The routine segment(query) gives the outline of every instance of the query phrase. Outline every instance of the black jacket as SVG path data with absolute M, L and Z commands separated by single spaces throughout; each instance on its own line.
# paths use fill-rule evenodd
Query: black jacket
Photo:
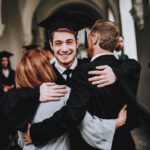
M 14 89 L 3 95 L 3 96 L 0 100 L 0 107 L 1 113 L 7 121 L 6 121 L 9 126 L 9 130 L 20 129 L 18 130 L 24 131 L 26 128 L 26 124 L 30 121 L 33 116 L 34 112 L 35 112 L 39 102 L 39 90 L 38 88 L 32 89 L 27 88 L 23 88 L 19 90 Z M 31 127 L 31 136 L 34 144 L 39 145 L 44 143 L 45 142 L 49 139 L 54 137 L 59 136 L 67 131 L 71 131 L 73 127 L 75 127 L 80 123 L 84 116 L 85 112 L 89 103 L 88 98 L 88 93 L 87 95 L 85 94 L 87 98 L 87 100 L 85 101 L 77 99 L 74 101 L 68 101 L 69 105 L 74 107 L 64 107 L 52 117 L 52 118 L 41 123 L 35 124 Z M 117 76 L 119 82 L 123 89 L 132 99 L 135 103 L 135 97 L 139 78 L 140 70 L 140 65 L 135 61 L 130 59 L 123 62 L 120 62 L 120 64 L 115 66 L 111 65 L 114 71 Z M 73 75 L 75 78 L 72 83 L 73 83 L 77 76 L 81 76 L 84 69 L 79 72 L 75 71 L 74 75 Z M 64 84 L 61 76 L 58 76 L 61 78 L 58 78 L 57 83 L 62 84 Z M 64 118 L 69 118 L 67 122 L 65 122 Z M 75 114 L 70 112 L 75 109 Z M 48 126 L 44 129 L 42 129 L 43 126 Z M 133 81 L 134 82 L 130 82 L 129 78 Z M 137 123 L 133 126 L 136 127 Z M 59 125 L 58 122 L 62 122 Z M 79 92 L 80 94 L 80 91 L 78 87 Z M 132 89 L 131 91 L 128 89 Z M 49 129 L 47 128 L 49 125 Z M 79 109 L 82 108 L 82 110 Z M 54 131 L 57 130 L 56 132 Z
M 47 119 L 40 123 L 36 123 L 31 126 L 30 134 L 33 142 L 36 146 L 43 142 L 47 140 L 61 135 L 66 132 L 70 131 L 78 125 L 82 120 L 85 114 L 85 111 L 88 110 L 91 114 L 105 119 L 116 118 L 120 109 L 121 109 L 124 104 L 128 104 L 128 120 L 126 125 L 117 130 L 114 138 L 113 145 L 112 149 L 116 150 L 125 149 L 134 149 L 134 143 L 132 138 L 130 134 L 130 126 L 133 128 L 137 126 L 139 122 L 135 122 L 137 116 L 133 116 L 132 113 L 136 111 L 136 93 L 139 77 L 140 68 L 138 64 L 136 75 L 138 72 L 138 77 L 134 79 L 135 83 L 134 84 L 130 83 L 133 89 L 134 87 L 133 92 L 127 91 L 129 90 L 126 86 L 124 89 L 125 83 L 121 80 L 121 76 L 117 79 L 119 79 L 115 84 L 102 88 L 97 88 L 96 86 L 92 86 L 88 80 L 89 76 L 87 71 L 94 70 L 97 65 L 108 65 L 113 68 L 118 66 L 118 60 L 116 60 L 114 56 L 106 55 L 98 58 L 92 62 L 81 65 L 74 70 L 72 80 L 72 84 L 71 86 L 72 90 L 68 101 L 66 106 L 65 106 L 60 110 L 55 113 L 52 117 Z M 80 149 L 78 148 L 87 149 L 95 149 L 86 144 L 80 137 L 78 133 L 76 136 L 77 138 L 73 140 L 73 145 L 72 149 Z M 133 82 L 133 77 L 134 76 L 130 75 L 125 78 L 128 78 L 128 83 Z

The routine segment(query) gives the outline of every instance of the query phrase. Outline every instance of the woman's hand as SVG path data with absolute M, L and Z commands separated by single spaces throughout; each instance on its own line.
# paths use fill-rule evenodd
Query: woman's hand
M 61 97 L 63 97 L 69 92 L 66 90 L 66 86 L 64 85 L 58 85 L 54 83 L 50 82 L 46 82 L 48 83 L 43 83 L 40 87 L 40 99 L 39 97 L 40 102 L 55 101 L 57 101 L 61 99 Z
M 23 134 L 24 139 L 25 141 L 25 145 L 33 144 L 32 143 L 32 141 L 30 135 L 30 131 L 29 133 L 31 125 L 31 124 L 28 123 L 28 128 L 26 132 L 24 133 Z
M 126 111 L 127 105 L 124 105 L 122 109 L 120 111 L 118 115 L 118 117 L 119 118 L 115 119 L 116 125 L 116 129 L 124 125 L 126 121 L 127 117 L 127 109 Z

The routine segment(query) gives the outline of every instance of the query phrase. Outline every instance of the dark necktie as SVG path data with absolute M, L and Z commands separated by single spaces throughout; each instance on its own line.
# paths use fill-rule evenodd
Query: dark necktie
M 73 70 L 71 69 L 66 69 L 63 74 L 66 74 L 67 78 L 66 79 L 66 83 L 70 88 L 71 84 L 71 79 L 70 74 L 71 74 Z

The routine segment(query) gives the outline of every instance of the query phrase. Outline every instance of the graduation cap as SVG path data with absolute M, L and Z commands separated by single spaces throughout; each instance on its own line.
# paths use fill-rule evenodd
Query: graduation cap
M 28 50 L 35 49 L 39 46 L 35 44 L 31 44 L 33 45 L 21 46 L 26 50 Z
M 13 56 L 13 54 L 9 52 L 8 53 L 5 49 L 4 51 L 0 52 L 0 59 L 3 57 L 5 57 L 10 58 L 8 57 Z
M 51 50 L 50 46 L 48 42 L 45 42 L 44 44 L 44 48 L 42 49 L 47 50 Z
M 76 12 L 72 12 L 71 14 L 83 20 L 84 20 L 85 24 L 86 22 L 86 27 L 87 27 L 91 28 L 97 19 L 100 19 L 95 16 L 93 16 L 87 13 L 88 12 L 78 11 L 74 11 Z
M 78 32 L 80 30 L 86 27 L 87 25 L 86 21 L 74 15 L 72 15 L 68 13 L 63 11 L 59 11 L 59 12 L 54 13 L 49 17 L 43 21 L 38 24 L 40 26 L 51 31 L 49 32 L 51 33 L 59 28 L 66 28 L 71 30 L 72 31 Z

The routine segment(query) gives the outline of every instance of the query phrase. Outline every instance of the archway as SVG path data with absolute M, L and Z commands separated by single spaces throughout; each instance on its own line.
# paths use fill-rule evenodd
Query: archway
M 87 3 L 77 2 L 69 2 L 65 3 L 61 3 L 61 5 L 57 3 L 55 7 L 53 4 L 54 8 L 51 8 L 48 10 L 45 9 L 45 12 L 43 12 L 43 17 L 45 20 L 45 16 L 49 16 L 58 11 L 62 10 L 66 11 L 70 13 L 77 14 L 79 16 L 86 18 L 86 20 L 90 21 L 94 21 L 90 24 L 94 23 L 95 20 L 103 18 L 106 18 L 106 15 L 103 10 L 99 9 L 97 6 L 90 3 L 90 4 L 86 2 Z M 40 43 L 41 47 L 44 46 L 45 43 L 48 43 L 48 35 L 47 31 L 43 30 L 44 29 L 39 28 L 40 38 L 40 40 L 38 40 L 38 43 Z M 80 38 L 79 36 L 80 41 L 79 42 L 81 45 L 81 49 L 84 49 L 84 51 L 87 51 L 87 48 L 86 50 L 83 48 L 86 48 L 82 46 L 84 41 L 85 40 L 83 35 L 84 35 L 85 30 L 81 30 L 82 34 L 80 32 L 79 34 Z M 39 7 L 36 14 L 37 17 L 37 15 L 41 9 L 44 9 L 41 7 Z M 41 14 L 39 18 L 37 18 L 37 22 L 39 23 L 38 19 L 39 21 L 44 20 L 42 19 L 41 18 Z M 82 36 L 80 36 L 81 34 Z

